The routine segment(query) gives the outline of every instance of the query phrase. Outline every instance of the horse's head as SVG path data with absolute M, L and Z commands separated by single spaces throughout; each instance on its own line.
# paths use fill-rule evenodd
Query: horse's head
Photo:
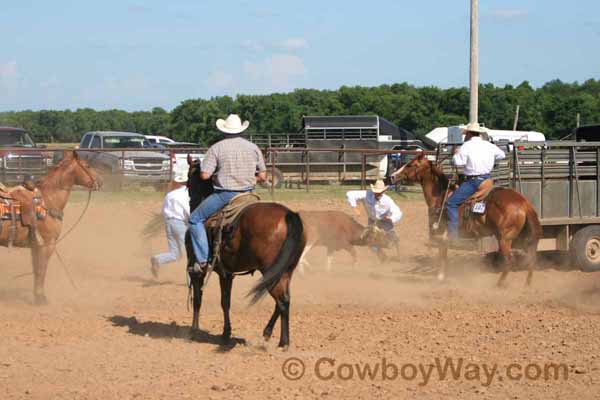
M 57 165 L 56 169 L 61 172 L 60 177 L 60 181 L 61 185 L 77 185 L 98 191 L 102 185 L 102 179 L 90 165 L 85 160 L 81 160 L 75 150 L 64 151 L 62 161 Z
M 393 173 L 390 177 L 392 184 L 394 184 L 402 180 L 410 182 L 420 182 L 428 170 L 431 170 L 433 167 L 431 161 L 426 158 L 424 153 L 420 153 L 418 156 L 407 163 L 399 169 Z
M 211 180 L 202 180 L 200 175 L 201 171 L 201 164 L 200 160 L 194 159 L 188 154 L 187 159 L 189 168 L 188 173 L 187 187 L 190 198 L 190 205 L 193 210 L 207 197 L 215 191 Z

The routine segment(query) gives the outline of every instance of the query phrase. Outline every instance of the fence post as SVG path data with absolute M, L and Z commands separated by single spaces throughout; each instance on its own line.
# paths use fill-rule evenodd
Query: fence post
M 307 149 L 306 151 L 306 190 L 307 192 L 310 191 L 310 153 Z
M 366 155 L 363 151 L 363 153 L 361 153 L 361 190 L 365 190 L 366 186 Z

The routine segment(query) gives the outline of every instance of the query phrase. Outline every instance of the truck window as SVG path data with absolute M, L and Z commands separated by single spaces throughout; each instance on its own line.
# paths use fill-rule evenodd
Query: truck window
M 81 143 L 80 148 L 88 148 L 92 137 L 92 135 L 88 134 L 86 135 L 84 135 L 84 136 Z
M 95 135 L 92 140 L 90 148 L 101 148 L 100 137 Z

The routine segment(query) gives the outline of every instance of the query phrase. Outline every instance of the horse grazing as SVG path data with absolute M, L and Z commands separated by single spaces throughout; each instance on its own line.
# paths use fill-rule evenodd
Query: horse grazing
M 485 214 L 476 214 L 472 213 L 467 227 L 462 224 L 462 233 L 478 238 L 486 236 L 495 236 L 498 241 L 500 253 L 503 259 L 503 270 L 498 282 L 498 287 L 503 284 L 509 271 L 514 264 L 513 247 L 523 249 L 526 254 L 526 262 L 528 269 L 526 284 L 530 285 L 532 280 L 533 268 L 535 262 L 538 242 L 541 236 L 542 230 L 537 214 L 531 204 L 519 193 L 511 189 L 496 187 L 490 191 L 485 200 L 486 204 Z M 445 196 L 449 197 L 452 193 L 448 189 L 449 181 L 441 169 L 426 158 L 423 153 L 390 175 L 393 184 L 401 180 L 420 183 L 429 211 L 429 222 L 430 234 L 434 233 L 436 222 L 441 221 L 436 233 L 441 234 L 446 228 L 446 211 L 443 207 Z M 438 274 L 438 280 L 444 280 L 447 261 L 447 242 L 441 240 L 439 248 L 440 264 Z M 461 222 L 465 212 L 465 203 L 459 209 Z
M 300 211 L 299 213 L 304 224 L 304 228 L 306 233 L 307 243 L 299 263 L 300 273 L 304 273 L 304 266 L 309 264 L 305 259 L 308 252 L 315 246 L 322 246 L 326 248 L 327 252 L 327 271 L 331 270 L 334 251 L 345 250 L 351 254 L 354 267 L 357 263 L 357 255 L 354 246 L 371 246 L 383 248 L 388 246 L 387 239 L 384 232 L 374 232 L 371 234 L 367 227 L 362 225 L 349 215 L 341 211 Z M 377 253 L 381 256 L 382 252 Z
M 34 283 L 33 291 L 35 304 L 46 304 L 47 300 L 44 291 L 45 277 L 49 260 L 55 250 L 56 245 L 62 229 L 63 219 L 63 211 L 68 201 L 72 187 L 76 184 L 91 189 L 98 189 L 101 185 L 101 179 L 94 170 L 73 151 L 66 151 L 58 164 L 50 169 L 48 175 L 40 179 L 35 186 L 35 191 L 30 191 L 23 187 L 16 187 L 5 193 L 0 195 L 7 200 L 7 204 L 12 203 L 12 209 L 17 203 L 22 212 L 20 220 L 0 220 L 0 245 L 6 247 L 13 246 L 31 249 Z M 36 197 L 38 189 L 42 199 Z
M 269 341 L 277 319 L 281 316 L 281 331 L 279 347 L 287 348 L 289 344 L 289 332 L 290 282 L 295 268 L 304 249 L 306 241 L 302 222 L 299 215 L 280 204 L 269 202 L 255 202 L 244 207 L 229 228 L 223 232 L 218 261 L 213 269 L 218 273 L 221 291 L 221 303 L 224 315 L 223 340 L 228 341 L 231 336 L 231 326 L 229 314 L 232 284 L 235 275 L 251 273 L 258 269 L 262 274 L 262 278 L 250 292 L 252 305 L 269 291 L 276 303 L 274 311 L 263 332 L 264 339 Z M 189 169 L 188 178 L 188 187 L 190 198 L 190 207 L 193 211 L 213 190 L 211 180 L 200 180 L 200 163 L 188 158 Z M 193 290 L 193 314 L 192 331 L 199 330 L 199 313 L 202 299 L 203 283 L 208 271 L 204 270 L 200 273 L 189 273 Z M 196 261 L 189 231 L 186 236 L 186 247 L 188 259 L 188 272 Z M 216 232 L 208 226 L 212 220 L 208 219 L 207 224 L 208 238 L 216 237 Z

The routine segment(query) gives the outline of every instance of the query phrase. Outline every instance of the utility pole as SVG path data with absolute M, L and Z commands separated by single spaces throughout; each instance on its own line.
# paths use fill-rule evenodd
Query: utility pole
M 478 0 L 471 0 L 470 40 L 470 112 L 469 123 L 478 123 L 478 86 L 479 82 L 478 71 Z
M 520 105 L 517 105 L 516 108 L 514 122 L 513 127 L 513 131 L 516 131 L 517 129 L 518 124 L 519 116 Z

